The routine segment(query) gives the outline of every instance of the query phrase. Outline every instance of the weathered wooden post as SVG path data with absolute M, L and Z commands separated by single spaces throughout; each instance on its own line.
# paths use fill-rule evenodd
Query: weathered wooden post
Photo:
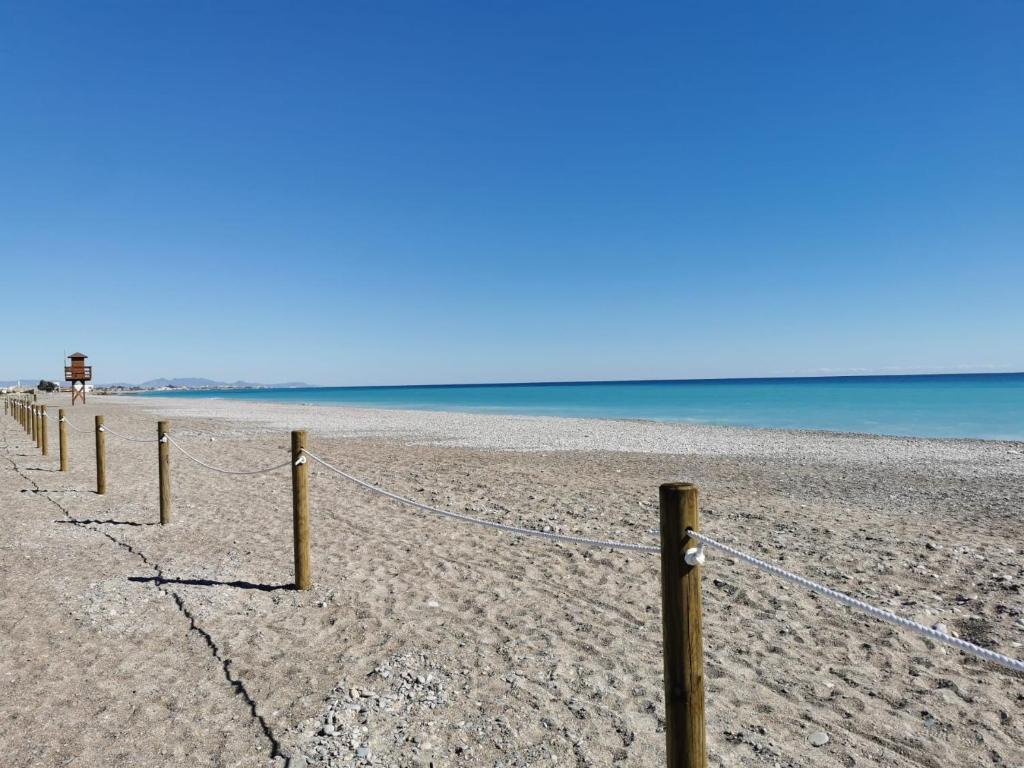
M 40 442 L 41 452 L 43 456 L 48 456 L 48 441 L 47 406 L 43 405 L 39 406 L 40 412 L 40 424 L 39 428 L 40 434 Z
M 32 440 L 36 443 L 36 447 L 39 448 L 38 422 L 39 420 L 38 415 L 39 413 L 37 405 L 31 405 L 31 420 L 30 420 L 31 436 Z
M 172 509 L 170 471 L 170 445 L 168 436 L 170 429 L 170 421 L 158 421 L 158 457 L 160 525 L 168 525 L 171 521 Z
M 67 433 L 66 432 L 65 411 L 61 408 L 58 412 L 58 426 L 59 448 L 60 471 L 64 472 L 68 471 Z
M 291 431 L 291 441 L 293 496 L 293 530 L 295 587 L 300 590 L 307 590 L 311 588 L 311 573 L 310 562 L 308 461 L 303 451 L 307 444 L 307 433 L 303 431 Z
M 685 560 L 687 550 L 699 548 L 699 543 L 687 535 L 688 530 L 699 531 L 699 493 L 697 487 L 688 483 L 671 483 L 660 486 L 661 556 L 667 763 L 668 768 L 707 768 L 704 698 L 704 674 L 701 596 L 701 570 L 698 564 L 689 565 Z
M 96 472 L 97 472 L 97 494 L 101 495 L 105 494 L 106 490 L 105 457 L 105 434 L 103 430 L 104 417 L 96 414 L 95 419 Z

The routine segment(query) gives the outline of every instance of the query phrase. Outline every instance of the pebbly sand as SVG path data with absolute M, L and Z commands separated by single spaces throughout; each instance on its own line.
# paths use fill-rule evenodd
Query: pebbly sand
M 150 439 L 158 416 L 170 418 L 175 438 L 204 461 L 243 470 L 287 459 L 288 428 L 308 428 L 311 450 L 380 486 L 453 510 L 529 527 L 649 544 L 657 524 L 657 486 L 678 479 L 700 484 L 704 531 L 829 585 L 1020 659 L 1024 654 L 1024 443 L 909 439 L 663 424 L 279 405 L 231 401 L 96 397 L 71 411 L 70 473 L 56 472 L 56 418 L 50 421 L 51 456 L 41 457 L 12 418 L 0 423 L 0 753 L 10 766 L 656 766 L 664 764 L 659 576 L 656 557 L 554 544 L 457 524 L 394 504 L 314 468 L 311 489 L 314 589 L 292 591 L 291 496 L 288 470 L 252 477 L 217 476 L 173 453 L 174 522 L 157 526 L 156 446 L 107 437 L 108 494 L 94 495 L 92 416 L 100 412 L 116 432 Z M 1024 677 L 881 624 L 710 552 L 703 582 L 709 763 L 716 766 L 1024 766 Z M 67 395 L 39 401 L 67 408 Z

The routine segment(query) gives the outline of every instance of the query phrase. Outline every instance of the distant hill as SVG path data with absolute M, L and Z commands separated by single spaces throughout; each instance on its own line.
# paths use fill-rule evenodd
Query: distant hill
M 181 388 L 216 388 L 220 387 L 243 388 L 288 388 L 305 387 L 310 385 L 299 382 L 293 382 L 277 384 L 264 384 L 244 381 L 226 382 L 218 381 L 205 378 L 191 377 L 181 377 L 179 378 L 159 378 L 150 380 L 137 385 L 142 388 L 153 389 L 170 387 Z
M 197 377 L 182 377 L 180 378 L 156 378 L 137 385 L 123 382 L 115 382 L 97 383 L 97 388 L 128 388 L 155 389 L 170 387 L 191 389 L 196 388 L 301 388 L 311 386 L 301 382 L 290 382 L 275 384 L 264 384 L 244 381 L 226 382 Z M 39 383 L 42 377 L 20 379 L 21 387 L 32 388 Z M 0 380 L 0 387 L 12 387 L 18 384 L 18 380 Z M 63 379 L 48 379 L 64 386 Z

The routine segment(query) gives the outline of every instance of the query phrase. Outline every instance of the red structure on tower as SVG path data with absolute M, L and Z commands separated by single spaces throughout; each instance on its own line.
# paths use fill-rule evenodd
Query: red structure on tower
M 85 404 L 85 383 L 92 379 L 92 366 L 85 365 L 86 355 L 77 352 L 69 355 L 70 365 L 65 365 L 65 380 L 71 383 L 72 405 L 79 399 Z

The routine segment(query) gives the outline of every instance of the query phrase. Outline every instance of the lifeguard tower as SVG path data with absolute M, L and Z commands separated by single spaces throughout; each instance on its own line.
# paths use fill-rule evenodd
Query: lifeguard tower
M 85 383 L 92 380 L 92 367 L 85 364 L 87 356 L 79 352 L 69 354 L 70 365 L 65 365 L 65 380 L 71 383 L 72 405 L 79 399 L 85 404 Z

